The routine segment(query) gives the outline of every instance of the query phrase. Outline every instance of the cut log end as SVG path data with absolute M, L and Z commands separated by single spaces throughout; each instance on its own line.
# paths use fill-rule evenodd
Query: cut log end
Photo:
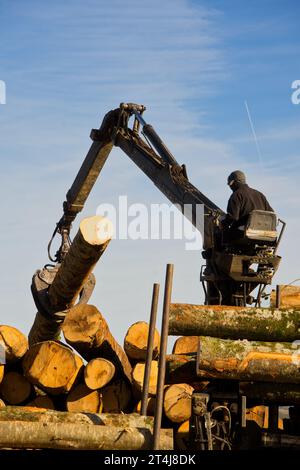
M 131 399 L 131 390 L 127 383 L 123 380 L 119 380 L 113 383 L 112 383 L 101 389 L 103 404 L 103 411 L 107 413 L 119 413 L 124 412 L 128 410 L 128 406 Z
M 94 390 L 99 389 L 107 385 L 112 379 L 115 373 L 115 367 L 112 362 L 102 358 L 95 358 L 90 361 L 86 366 L 84 372 L 84 377 L 85 383 L 89 389 Z
M 69 347 L 64 346 L 63 344 L 52 341 L 46 341 L 46 342 L 34 344 L 28 351 L 24 357 L 23 362 L 23 367 L 24 373 L 30 382 L 48 392 L 51 394 L 56 394 L 65 393 L 68 389 L 68 385 L 76 372 L 77 368 L 74 354 Z
M 145 361 L 147 354 L 147 346 L 149 330 L 149 326 L 147 322 L 139 321 L 130 326 L 126 334 L 124 342 L 124 349 L 129 358 L 135 361 Z M 158 332 L 159 331 L 155 330 L 153 348 L 153 359 L 157 358 L 159 351 L 160 337 Z
M 22 358 L 25 354 L 28 348 L 28 341 L 25 335 L 16 328 L 10 326 L 4 325 L 0 325 L 0 347 L 4 349 L 6 362 L 15 362 Z
M 32 390 L 32 386 L 25 377 L 17 372 L 7 372 L 1 384 L 1 394 L 6 402 L 12 405 L 17 405 L 24 402 L 28 399 L 30 395 Z
M 113 235 L 114 229 L 112 222 L 107 218 L 102 216 L 97 215 L 95 216 L 83 219 L 80 224 L 80 230 L 83 237 L 85 241 L 91 245 L 101 245 L 107 242 L 112 239 Z
M 82 412 L 101 413 L 103 406 L 102 399 L 102 395 L 96 390 L 92 391 L 84 384 L 79 384 L 70 392 L 67 398 L 66 405 L 68 411 L 73 412 Z
M 133 369 L 132 373 L 133 385 L 138 392 L 142 392 L 143 386 L 144 377 L 145 369 L 145 364 L 143 363 L 137 363 Z M 156 391 L 158 374 L 158 362 L 156 361 L 152 361 L 151 364 L 150 376 L 149 387 L 149 395 L 154 396 L 156 395 Z
M 172 422 L 179 423 L 183 422 L 187 420 L 191 417 L 191 402 L 193 390 L 193 387 L 187 384 L 175 384 L 168 387 L 165 393 L 164 400 L 164 410 L 166 415 Z

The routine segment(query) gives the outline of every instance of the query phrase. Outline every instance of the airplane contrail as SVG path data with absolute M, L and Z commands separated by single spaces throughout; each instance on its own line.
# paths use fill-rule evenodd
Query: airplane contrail
M 244 101 L 248 117 L 251 129 L 255 143 L 260 164 L 262 166 L 263 161 L 261 152 L 257 136 L 255 130 L 254 126 L 250 113 L 248 105 L 246 100 Z

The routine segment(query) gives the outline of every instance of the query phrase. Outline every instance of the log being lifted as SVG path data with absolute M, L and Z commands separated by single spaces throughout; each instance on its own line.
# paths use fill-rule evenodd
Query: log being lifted
M 49 289 L 48 296 L 51 307 L 55 312 L 63 312 L 73 306 L 95 265 L 105 250 L 112 237 L 112 224 L 107 218 L 100 216 L 93 216 L 82 220 L 80 224 L 79 229 L 68 252 L 59 269 Z M 53 315 L 53 322 L 50 315 L 46 317 L 38 313 L 29 334 L 29 340 L 30 344 L 53 339 L 58 339 L 61 325 Z
M 284 308 L 286 309 L 219 306 L 215 306 L 184 304 L 171 304 L 170 309 L 169 334 L 172 335 L 195 336 L 208 336 L 220 338 L 235 339 L 244 339 L 262 341 L 292 341 L 300 339 L 300 308 Z
M 240 341 L 224 340 L 216 338 L 202 336 L 200 338 L 200 348 L 198 378 L 232 379 L 242 381 L 252 381 L 300 384 L 299 352 L 295 349 L 293 344 L 288 343 L 258 342 L 244 340 Z M 167 357 L 166 383 L 176 383 L 185 382 L 190 383 L 195 380 L 196 372 L 196 354 L 187 356 L 185 355 L 172 355 Z
M 63 333 L 66 340 L 82 357 L 88 361 L 94 358 L 101 357 L 110 361 L 116 366 L 116 374 L 122 377 L 126 377 L 131 383 L 131 367 L 128 358 L 121 347 L 113 337 L 104 318 L 94 305 L 82 304 L 78 304 L 69 310 L 62 326 Z

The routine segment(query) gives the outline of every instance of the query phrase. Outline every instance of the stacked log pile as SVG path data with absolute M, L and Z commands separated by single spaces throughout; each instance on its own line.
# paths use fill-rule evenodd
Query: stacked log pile
M 0 363 L 0 447 L 33 448 L 113 449 L 151 449 L 153 442 L 153 417 L 156 399 L 160 343 L 159 333 L 155 331 L 147 410 L 148 417 L 140 416 L 149 328 L 147 323 L 139 321 L 130 326 L 125 336 L 123 347 L 115 340 L 103 315 L 95 306 L 88 304 L 83 290 L 90 278 L 92 270 L 111 240 L 111 226 L 104 217 L 97 216 L 83 220 L 71 247 L 60 266 L 56 267 L 55 279 L 42 294 L 39 311 L 29 334 L 29 341 L 18 329 L 5 325 L 0 326 L 0 346 L 5 352 L 6 364 Z M 172 430 L 176 431 L 177 447 L 186 449 L 186 437 L 189 427 L 193 391 L 205 391 L 211 379 L 241 380 L 248 395 L 267 397 L 270 402 L 290 403 L 300 404 L 300 363 L 299 350 L 293 341 L 300 339 L 300 309 L 259 309 L 171 304 L 169 334 L 182 336 L 176 341 L 172 354 L 167 357 L 163 409 L 164 413 L 160 447 L 167 450 L 173 447 Z M 266 413 L 249 410 L 248 415 L 258 416 L 259 425 L 265 422 Z M 61 330 L 66 343 L 59 341 Z
M 300 377 L 300 350 L 299 346 L 300 334 L 300 307 L 295 305 L 283 308 L 255 308 L 193 305 L 187 304 L 171 304 L 170 312 L 169 335 L 182 335 L 175 342 L 172 353 L 167 358 L 166 379 L 169 383 L 184 382 L 191 383 L 201 379 L 217 379 L 239 381 L 241 393 L 245 394 L 250 401 L 262 404 L 289 405 L 299 407 Z M 262 427 L 267 427 L 268 417 L 268 406 L 260 406 L 248 410 L 247 419 L 254 420 Z M 177 438 L 184 449 L 188 426 L 188 422 L 182 424 L 178 430 Z M 281 419 L 278 427 L 282 429 Z
M 82 353 L 82 357 L 69 346 L 59 341 L 50 340 L 28 346 L 27 338 L 18 329 L 7 326 L 0 326 L 1 338 L 6 354 L 6 364 L 1 364 L 0 397 L 0 447 L 32 448 L 91 449 L 152 449 L 153 417 L 142 417 L 136 411 L 141 391 L 136 396 L 137 391 L 132 384 L 132 368 L 130 361 L 133 355 L 138 360 L 137 348 L 141 348 L 141 358 L 145 358 L 141 335 L 147 343 L 147 324 L 143 323 L 141 330 L 137 335 L 137 341 L 132 340 L 133 353 L 130 358 L 112 336 L 102 315 L 94 306 L 86 305 L 80 307 L 76 306 L 70 309 L 63 326 L 66 339 Z M 162 429 L 161 440 L 161 449 L 173 449 L 173 434 L 171 429 Z M 94 335 L 88 328 L 81 331 L 81 327 L 84 322 L 94 327 Z M 80 317 L 79 328 L 75 319 Z M 155 344 L 159 347 L 159 336 Z M 101 324 L 100 332 L 97 318 Z M 133 330 L 138 331 L 135 323 Z M 84 341 L 89 336 L 89 343 Z

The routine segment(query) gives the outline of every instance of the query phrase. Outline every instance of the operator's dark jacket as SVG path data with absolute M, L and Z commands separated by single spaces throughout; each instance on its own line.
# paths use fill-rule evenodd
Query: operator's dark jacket
M 268 202 L 265 196 L 260 192 L 256 190 L 251 188 L 246 184 L 239 183 L 237 188 L 232 194 L 228 202 L 227 211 L 227 215 L 223 223 L 225 227 L 229 227 L 233 229 L 237 228 L 245 224 L 249 215 L 252 210 L 262 210 L 274 212 L 272 208 Z

